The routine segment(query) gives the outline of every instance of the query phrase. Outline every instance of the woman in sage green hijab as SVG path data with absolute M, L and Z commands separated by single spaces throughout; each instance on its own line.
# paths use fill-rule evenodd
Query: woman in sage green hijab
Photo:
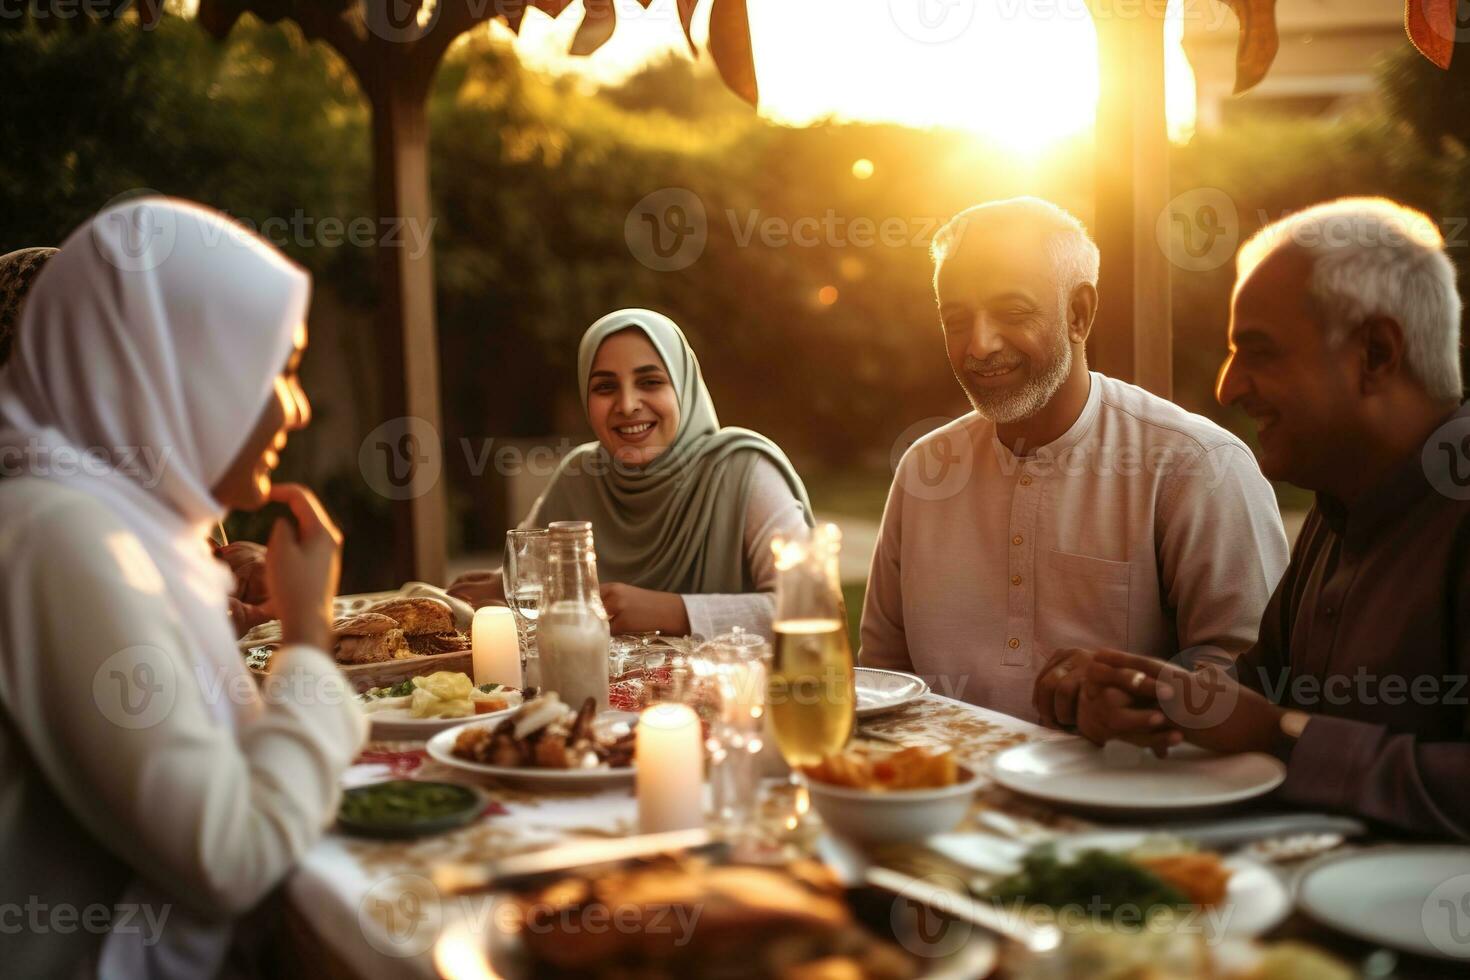
M 615 633 L 659 630 L 676 636 L 693 632 L 712 637 L 737 625 L 770 636 L 775 572 L 770 543 L 774 535 L 799 535 L 812 525 L 811 507 L 802 481 L 780 448 L 759 433 L 735 427 L 721 427 L 697 360 L 681 330 L 667 317 L 647 310 L 629 309 L 607 315 L 588 328 L 579 348 L 578 369 L 585 410 L 598 441 L 581 445 L 567 456 L 521 526 L 542 526 L 561 519 L 592 522 L 603 598 Z M 464 575 L 450 586 L 450 592 L 476 605 L 504 599 L 498 571 Z

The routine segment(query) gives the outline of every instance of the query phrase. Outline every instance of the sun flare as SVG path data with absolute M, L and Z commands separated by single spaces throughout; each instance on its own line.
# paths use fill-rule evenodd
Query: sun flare
M 788 0 L 749 0 L 749 13 L 764 116 L 783 125 L 807 125 L 823 118 L 964 129 L 1023 156 L 1032 156 L 1092 126 L 1098 90 L 1096 36 L 1085 0 Z M 672 52 L 687 54 L 672 0 L 653 0 L 646 11 L 637 0 L 617 0 L 619 26 L 611 42 L 589 59 L 565 55 L 582 13 L 575 5 L 556 20 L 529 11 L 515 46 L 526 65 L 556 73 L 572 73 L 602 84 L 615 83 L 650 61 Z M 1181 48 L 1181 4 L 1170 3 L 1166 45 L 1166 89 L 1170 135 L 1186 139 L 1194 125 L 1194 77 Z M 696 39 L 702 43 L 705 25 L 696 23 Z

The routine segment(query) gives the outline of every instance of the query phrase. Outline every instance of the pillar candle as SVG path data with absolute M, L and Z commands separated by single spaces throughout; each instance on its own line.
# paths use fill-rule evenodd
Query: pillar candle
M 655 833 L 704 827 L 703 800 L 703 752 L 700 721 L 688 706 L 675 703 L 663 703 L 647 708 L 640 717 L 636 737 L 636 784 L 640 833 Z
M 500 684 L 518 688 L 523 687 L 518 637 L 513 613 L 506 607 L 487 606 L 476 610 L 472 624 L 472 663 L 473 677 L 475 685 Z

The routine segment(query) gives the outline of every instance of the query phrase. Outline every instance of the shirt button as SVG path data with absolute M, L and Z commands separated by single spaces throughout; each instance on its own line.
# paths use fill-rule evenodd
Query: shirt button
M 1014 586 L 1019 586 L 1022 582 L 1022 576 L 1016 575 L 1011 578 L 1011 584 Z
M 1019 647 L 1020 643 L 1019 639 L 1012 637 L 1008 642 L 1008 646 L 1012 649 L 1016 649 Z
M 1020 482 L 1022 486 L 1030 486 L 1033 481 L 1031 477 L 1028 475 L 1026 476 L 1022 476 Z
M 1017 533 L 1012 539 L 1012 544 L 1018 546 L 1023 543 L 1023 537 Z

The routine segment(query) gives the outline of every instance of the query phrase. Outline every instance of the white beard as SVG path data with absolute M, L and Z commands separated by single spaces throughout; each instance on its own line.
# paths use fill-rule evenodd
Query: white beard
M 1059 389 L 1070 373 L 1073 361 L 1071 346 L 1064 332 L 1058 335 L 1059 343 L 1052 349 L 1044 370 L 1013 387 L 992 389 L 974 389 L 962 382 L 968 398 L 978 414 L 998 424 L 1012 424 L 1032 417 L 1046 405 Z

